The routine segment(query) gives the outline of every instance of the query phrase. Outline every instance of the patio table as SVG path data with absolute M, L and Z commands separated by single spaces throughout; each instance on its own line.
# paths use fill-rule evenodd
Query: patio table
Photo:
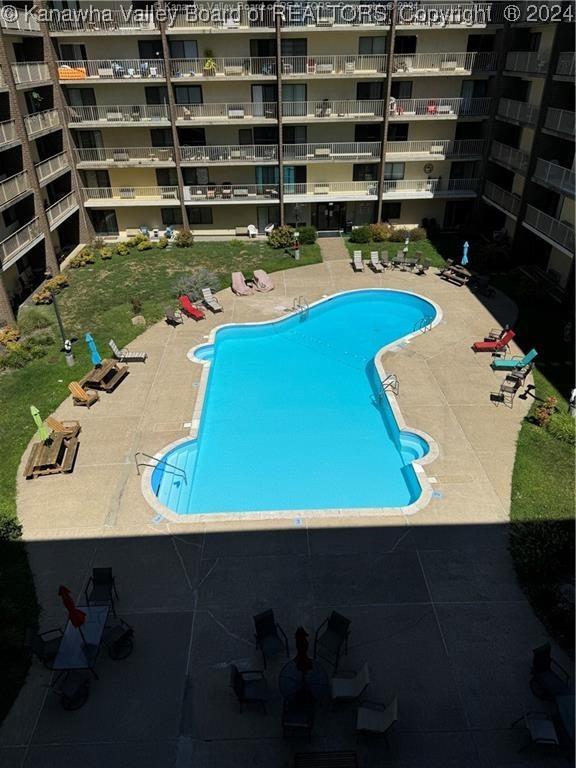
M 312 666 L 308 672 L 302 673 L 297 667 L 295 658 L 284 665 L 279 675 L 279 689 L 283 698 L 288 698 L 302 690 L 306 690 L 317 700 L 328 697 L 330 693 L 330 683 L 328 675 L 322 665 L 316 659 L 311 662 Z
M 77 607 L 87 615 L 85 621 L 80 629 L 75 628 L 69 620 L 67 624 L 52 669 L 62 671 L 89 669 L 97 677 L 94 668 L 100 649 L 103 633 L 110 610 L 109 606 L 79 606 Z

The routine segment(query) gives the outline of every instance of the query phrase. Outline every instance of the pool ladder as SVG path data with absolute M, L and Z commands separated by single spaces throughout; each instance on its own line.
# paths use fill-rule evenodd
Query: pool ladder
M 380 399 L 384 398 L 386 392 L 391 391 L 395 396 L 399 396 L 399 381 L 397 375 L 391 372 L 385 379 L 381 381 L 381 386 Z
M 186 485 L 187 485 L 187 476 L 184 469 L 168 462 L 164 459 L 160 459 L 151 455 L 141 452 L 137 452 L 134 456 L 138 476 L 140 476 L 140 467 L 144 466 L 154 468 L 160 464 L 162 464 L 174 471 L 176 474 L 180 473 L 183 478 Z M 153 463 L 138 461 L 138 456 L 141 456 L 151 460 Z
M 415 333 L 416 332 L 421 331 L 423 334 L 431 330 L 434 317 L 425 317 L 416 322 L 413 329 Z
M 297 312 L 303 316 L 307 316 L 309 312 L 309 304 L 303 296 L 299 296 L 293 300 L 292 311 Z

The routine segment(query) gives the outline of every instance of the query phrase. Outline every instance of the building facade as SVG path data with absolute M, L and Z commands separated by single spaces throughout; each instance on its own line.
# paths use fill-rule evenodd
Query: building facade
M 525 19 L 514 26 L 503 18 L 503 3 L 340 3 L 183 2 L 81 3 L 76 0 L 38 2 L 35 14 L 28 13 L 26 2 L 10 2 L 10 19 L 0 13 L 2 55 L 5 143 L 0 146 L 3 156 L 23 159 L 9 170 L 28 174 L 25 197 L 10 197 L 0 236 L 4 309 L 21 298 L 23 273 L 53 271 L 70 247 L 96 234 L 110 238 L 125 237 L 142 226 L 162 231 L 168 225 L 233 236 L 253 223 L 262 233 L 268 224 L 314 225 L 321 231 L 332 232 L 379 220 L 405 225 L 460 226 L 481 210 L 492 228 L 505 228 L 516 243 L 533 236 L 548 252 L 542 270 L 561 273 L 560 284 L 568 285 L 570 237 L 557 234 L 571 215 L 574 149 L 573 106 L 568 97 L 575 68 L 568 19 Z M 555 155 L 547 141 L 560 127 L 566 151 Z M 518 112 L 534 110 L 534 124 L 518 122 Z M 543 205 L 538 190 L 555 195 L 554 203 Z M 526 155 L 530 158 L 523 170 L 509 163 Z M 519 204 L 514 213 L 501 202 L 510 196 Z

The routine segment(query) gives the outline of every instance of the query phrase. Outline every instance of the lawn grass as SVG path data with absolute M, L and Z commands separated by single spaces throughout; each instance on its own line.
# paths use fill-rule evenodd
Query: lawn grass
M 0 658 L 7 667 L 2 669 L 0 689 L 0 722 L 8 711 L 26 676 L 29 662 L 22 653 L 24 628 L 37 622 L 38 613 L 32 577 L 28 565 L 24 546 L 20 542 L 5 541 L 6 529 L 16 522 L 16 478 L 20 459 L 35 431 L 29 408 L 33 403 L 44 417 L 52 413 L 68 395 L 67 383 L 79 378 L 92 367 L 83 335 L 88 331 L 93 334 L 103 355 L 108 352 L 107 343 L 112 336 L 120 347 L 132 341 L 143 330 L 130 322 L 134 314 L 131 302 L 134 298 L 142 302 L 142 313 L 149 324 L 161 320 L 165 307 L 178 305 L 172 288 L 176 280 L 198 266 L 205 266 L 218 274 L 223 288 L 230 284 L 230 272 L 240 269 L 249 278 L 256 267 L 272 272 L 321 261 L 318 245 L 303 245 L 299 262 L 280 250 L 274 250 L 264 242 L 199 242 L 189 249 L 153 249 L 141 252 L 134 250 L 126 257 L 115 256 L 109 261 L 97 260 L 95 264 L 76 270 L 67 270 L 71 285 L 57 297 L 67 335 L 81 340 L 73 346 L 76 364 L 73 370 L 67 367 L 60 346 L 53 307 L 45 306 L 34 311 L 44 313 L 53 328 L 54 342 L 46 348 L 47 355 L 29 363 L 23 368 L 2 373 L 0 377 L 0 433 L 2 437 L 2 460 L 0 464 L 0 631 Z
M 354 251 L 361 250 L 363 259 L 369 260 L 371 251 L 387 251 L 390 259 L 403 250 L 404 242 L 372 242 L 364 244 L 350 242 L 350 238 L 346 237 L 345 242 L 347 248 L 351 255 Z M 423 257 L 429 261 L 433 267 L 442 267 L 445 263 L 445 258 L 429 240 L 425 239 L 424 240 L 414 241 L 409 244 L 408 257 L 415 256 L 416 252 L 422 253 Z

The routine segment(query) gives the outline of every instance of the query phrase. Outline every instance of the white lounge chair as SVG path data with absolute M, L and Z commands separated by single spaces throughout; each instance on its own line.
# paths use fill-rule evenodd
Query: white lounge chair
M 251 224 L 247 226 L 247 233 L 249 238 L 255 238 L 258 234 L 258 230 L 256 226 L 252 224 Z
M 119 349 L 113 339 L 110 338 L 109 345 L 116 359 L 121 362 L 146 362 L 147 358 L 147 352 L 138 352 L 132 351 L 127 348 Z
M 273 223 L 269 224 L 264 228 L 265 235 L 266 234 L 268 237 L 271 234 L 275 227 L 275 224 Z
M 356 727 L 357 733 L 376 734 L 386 737 L 386 734 L 398 719 L 398 701 L 396 696 L 389 704 L 385 705 L 378 702 L 373 702 L 363 701 L 357 711 L 357 722 Z
M 347 676 L 336 676 L 331 679 L 331 697 L 333 701 L 354 701 L 359 699 L 370 683 L 370 674 L 368 665 L 366 662 L 361 669 L 353 675 Z
M 377 251 L 372 251 L 370 254 L 370 265 L 372 269 L 376 272 L 383 272 L 384 268 L 379 259 L 379 255 Z
M 214 296 L 210 288 L 203 288 L 202 290 L 203 300 L 206 306 L 214 312 L 218 312 L 223 311 L 223 308 L 219 301 L 217 297 Z
M 257 291 L 264 292 L 268 292 L 274 289 L 274 286 L 271 280 L 269 275 L 263 270 L 254 270 L 254 285 Z
M 362 252 L 358 250 L 353 252 L 353 260 L 352 264 L 354 271 L 364 271 L 364 263 L 362 259 Z
M 236 294 L 241 296 L 245 295 L 249 295 L 253 293 L 252 289 L 247 285 L 245 278 L 242 272 L 233 272 L 232 275 L 232 291 Z

